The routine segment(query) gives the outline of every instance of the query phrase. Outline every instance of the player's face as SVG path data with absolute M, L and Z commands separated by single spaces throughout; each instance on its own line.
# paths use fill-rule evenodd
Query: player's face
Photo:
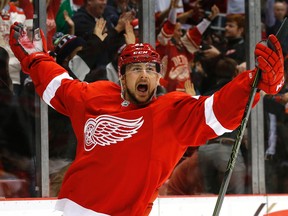
M 150 100 L 153 96 L 156 88 L 159 82 L 160 76 L 156 69 L 156 64 L 154 63 L 133 63 L 126 66 L 126 72 L 122 79 L 122 83 L 124 90 L 124 95 L 125 99 L 136 104 L 145 104 L 150 101 Z

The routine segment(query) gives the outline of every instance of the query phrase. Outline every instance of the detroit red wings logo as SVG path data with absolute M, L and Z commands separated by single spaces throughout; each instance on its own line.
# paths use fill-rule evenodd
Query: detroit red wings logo
M 126 119 L 108 115 L 101 115 L 95 119 L 91 118 L 87 120 L 84 129 L 85 143 L 84 147 L 86 151 L 90 151 L 97 145 L 104 146 L 114 144 L 125 139 L 132 137 L 132 135 L 137 133 L 139 128 L 141 127 L 144 122 L 143 117 L 135 119 Z

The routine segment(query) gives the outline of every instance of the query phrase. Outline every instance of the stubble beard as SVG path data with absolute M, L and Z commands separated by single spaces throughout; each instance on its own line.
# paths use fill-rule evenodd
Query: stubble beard
M 154 89 L 148 98 L 145 102 L 141 102 L 138 100 L 137 99 L 134 94 L 132 94 L 130 90 L 127 88 L 126 91 L 127 94 L 132 103 L 138 105 L 147 105 L 151 100 L 154 95 L 155 90 Z

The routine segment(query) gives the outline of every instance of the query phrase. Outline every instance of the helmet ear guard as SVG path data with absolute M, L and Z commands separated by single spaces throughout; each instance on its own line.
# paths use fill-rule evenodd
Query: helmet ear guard
M 130 44 L 125 47 L 122 51 L 119 57 L 118 62 L 118 70 L 119 76 L 121 76 L 125 74 L 126 70 L 126 65 L 133 63 L 142 62 L 148 62 L 155 63 L 157 72 L 160 73 L 161 71 L 161 61 L 160 56 L 156 51 L 150 44 L 146 43 L 139 43 L 135 44 Z

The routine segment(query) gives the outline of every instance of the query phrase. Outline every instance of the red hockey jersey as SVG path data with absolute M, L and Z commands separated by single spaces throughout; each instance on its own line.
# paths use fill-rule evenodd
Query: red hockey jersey
M 64 211 L 64 215 L 75 216 L 88 216 L 104 215 L 123 216 L 146 215 L 146 210 L 156 197 L 155 192 L 166 180 L 188 146 L 195 146 L 204 144 L 206 140 L 230 131 L 236 128 L 240 123 L 250 90 L 248 75 L 245 71 L 218 92 L 209 97 L 193 97 L 182 92 L 174 92 L 168 93 L 154 100 L 149 105 L 140 108 L 132 104 L 124 104 L 122 99 L 120 86 L 112 82 L 106 81 L 99 81 L 92 83 L 80 82 L 71 78 L 65 70 L 51 60 L 44 59 L 32 64 L 30 75 L 35 85 L 37 92 L 45 102 L 60 112 L 70 117 L 78 142 L 76 158 L 67 172 L 64 179 L 56 208 Z

